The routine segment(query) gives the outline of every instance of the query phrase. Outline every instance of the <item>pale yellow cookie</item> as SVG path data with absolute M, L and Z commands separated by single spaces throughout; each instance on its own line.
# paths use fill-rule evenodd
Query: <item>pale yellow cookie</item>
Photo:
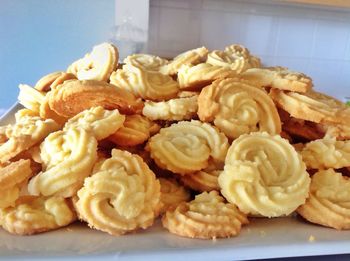
M 350 122 L 350 107 L 341 102 L 334 98 L 318 92 L 311 90 L 305 93 L 288 92 L 284 92 L 280 90 L 276 89 L 271 89 L 270 95 L 276 104 L 281 108 L 286 111 L 292 116 L 296 118 L 310 121 L 318 123 L 337 123 Z
M 304 74 L 299 72 L 295 72 L 283 67 L 272 67 L 268 68 L 253 68 L 249 69 L 242 73 L 239 77 L 250 82 L 257 86 L 262 87 L 270 87 L 278 89 L 305 93 L 311 89 L 313 85 L 312 79 Z
M 231 78 L 236 76 L 238 74 L 233 70 L 228 67 L 224 67 L 216 65 L 212 65 L 208 63 L 201 63 L 194 66 L 188 65 L 184 65 L 179 69 L 178 73 L 178 77 L 177 79 L 179 83 L 180 89 L 184 90 L 199 90 L 208 85 L 212 83 L 214 80 L 222 78 Z
M 7 231 L 13 234 L 22 235 L 30 235 L 52 230 L 65 226 L 76 220 L 76 216 L 67 200 L 61 197 L 48 197 L 50 198 L 31 196 L 21 196 L 16 202 L 15 206 L 6 208 L 0 210 L 2 218 L 2 227 Z
M 101 140 L 108 137 L 122 127 L 125 120 L 125 116 L 119 113 L 118 109 L 112 110 L 106 110 L 100 106 L 96 106 L 98 107 L 93 107 L 80 113 L 69 119 L 65 125 L 63 130 L 67 130 L 70 128 L 82 128 L 89 132 L 93 134 L 97 140 Z
M 27 116 L 32 117 L 36 117 L 41 116 L 38 113 L 38 112 L 30 110 L 31 109 L 23 108 L 24 109 L 20 109 L 14 114 L 16 122 L 20 121 L 23 118 Z
M 236 138 L 243 134 L 258 131 L 265 131 L 271 134 L 279 134 L 281 131 L 281 122 L 276 108 L 272 100 L 265 91 L 250 84 L 233 78 L 221 79 L 216 81 L 209 86 L 205 87 L 201 92 L 198 99 L 198 116 L 203 121 L 212 122 L 230 138 Z
M 222 170 L 209 170 L 205 169 L 200 171 L 196 172 L 183 176 L 181 176 L 180 180 L 185 186 L 197 191 L 201 192 L 215 190 L 220 190 L 220 188 L 218 182 L 218 178 Z
M 184 121 L 174 124 L 166 128 L 162 128 L 158 134 L 150 138 L 147 148 L 150 152 L 157 165 L 164 169 L 166 169 L 178 174 L 184 175 L 198 171 L 206 168 L 211 160 L 223 162 L 228 148 L 228 141 L 224 134 L 220 132 L 214 127 L 207 123 L 203 123 L 199 121 L 193 120 L 189 122 Z
M 226 238 L 236 236 L 240 233 L 241 226 L 248 223 L 247 217 L 236 208 L 236 206 L 230 203 L 225 203 L 224 200 L 217 191 L 212 191 L 208 193 L 204 191 L 201 195 L 197 195 L 195 199 L 189 202 L 184 202 L 178 205 L 176 209 L 167 211 L 162 220 L 163 226 L 171 232 L 180 236 L 205 239 Z
M 90 133 L 81 128 L 70 128 L 64 131 L 58 131 L 50 134 L 41 145 L 41 156 L 43 163 L 44 171 L 40 173 L 31 179 L 28 186 L 28 189 L 31 195 L 55 196 L 70 197 L 74 195 L 81 187 L 85 178 L 91 174 L 92 168 L 95 163 L 97 156 L 97 142 L 94 136 Z
M 243 135 L 234 141 L 229 149 L 226 157 L 224 169 L 219 176 L 219 185 L 221 188 L 221 192 L 228 201 L 237 205 L 241 211 L 248 214 L 269 217 L 275 217 L 288 215 L 298 208 L 300 205 L 304 204 L 309 192 L 310 177 L 306 171 L 306 167 L 300 156 L 289 142 L 277 135 L 270 135 L 266 133 L 253 133 Z
M 131 71 L 129 67 L 123 66 L 123 69 L 120 69 L 115 72 L 113 72 L 110 78 L 110 82 L 116 86 L 123 89 L 131 92 L 138 97 L 149 100 L 160 101 L 170 99 L 176 97 L 179 87 L 178 83 L 171 77 L 167 75 L 164 75 L 159 72 L 155 72 L 145 71 L 135 67 Z
M 120 146 L 133 146 L 144 143 L 150 137 L 152 128 L 155 128 L 154 124 L 147 118 L 141 115 L 130 115 L 126 117 L 122 127 L 120 128 L 114 133 L 108 137 L 108 140 Z
M 30 165 L 30 160 L 24 160 L 23 159 L 13 162 L 6 166 L 0 168 L 0 208 L 5 208 L 11 206 L 13 206 L 18 197 L 22 186 L 33 174 Z
M 337 169 L 350 166 L 350 141 L 338 141 L 334 138 L 325 137 L 327 138 L 320 139 L 310 142 L 306 144 L 301 152 L 302 158 L 308 168 L 317 169 L 324 169 L 333 168 Z
M 75 204 L 80 218 L 86 221 L 90 227 L 106 232 L 113 235 L 121 235 L 134 230 L 141 228 L 145 229 L 153 224 L 154 220 L 159 213 L 160 203 L 160 185 L 154 174 L 143 161 L 140 157 L 125 151 L 117 150 L 113 150 L 111 158 L 107 159 L 98 167 L 97 172 L 90 177 L 85 179 L 83 188 L 78 191 L 78 200 Z
M 40 109 L 40 106 L 44 99 L 45 95 L 44 93 L 37 90 L 28 85 L 24 84 L 20 84 L 19 87 L 20 91 L 18 96 L 18 100 L 20 104 L 21 104 L 26 108 L 31 110 L 31 111 L 39 113 Z
M 336 172 L 332 169 L 321 170 L 313 175 L 310 188 L 310 195 L 305 204 L 299 207 L 297 211 L 303 217 L 310 222 L 333 228 L 340 230 L 345 229 L 350 229 L 350 181 L 348 177 L 344 177 L 341 173 Z
M 76 61 L 68 67 L 67 72 L 75 75 L 80 80 L 91 80 L 106 81 L 110 78 L 111 73 L 117 69 L 119 55 L 116 47 L 109 43 L 104 43 L 94 46 L 91 53 L 87 53 L 84 57 Z
M 44 76 L 40 79 L 39 80 L 34 87 L 36 89 L 43 92 L 47 92 L 55 88 L 62 83 L 67 80 L 74 79 L 76 79 L 76 76 L 74 74 L 57 71 L 59 72 L 54 72 Z
M 163 120 L 176 121 L 193 119 L 197 115 L 198 105 L 197 103 L 198 95 L 189 97 L 181 98 L 175 98 L 168 101 L 159 102 L 147 101 L 145 103 L 142 112 L 143 115 L 152 120 Z
M 123 62 L 124 62 L 126 66 L 129 66 L 136 67 L 142 70 L 147 71 L 159 72 L 160 68 L 168 63 L 169 62 L 165 59 L 161 58 L 160 57 L 148 54 L 133 54 L 126 57 Z
M 167 75 L 173 75 L 177 74 L 182 65 L 186 64 L 191 65 L 195 65 L 197 64 L 205 61 L 207 57 L 208 51 L 208 49 L 204 47 L 199 47 L 201 48 L 192 49 L 180 54 L 167 64 L 163 66 L 160 68 L 160 72 Z
M 168 210 L 168 209 L 177 207 L 181 202 L 186 202 L 190 200 L 191 196 L 190 192 L 184 187 L 179 184 L 175 179 L 165 178 L 159 178 L 161 195 L 160 202 L 161 200 L 162 206 L 160 213 L 162 214 Z
M 0 162 L 4 163 L 8 161 L 17 155 L 21 152 L 28 149 L 36 144 L 40 142 L 50 133 L 57 130 L 60 126 L 54 121 L 50 119 L 43 120 L 38 117 L 25 116 L 21 118 L 13 125 L 7 131 L 8 140 L 0 146 Z

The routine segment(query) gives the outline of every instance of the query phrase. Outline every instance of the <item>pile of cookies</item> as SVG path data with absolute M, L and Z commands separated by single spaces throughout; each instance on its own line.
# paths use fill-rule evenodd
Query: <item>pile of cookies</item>
M 34 234 L 63 227 L 79 219 L 90 227 L 114 235 L 120 235 L 152 226 L 156 218 L 161 217 L 163 226 L 172 233 L 186 237 L 206 239 L 237 236 L 250 217 L 280 217 L 297 213 L 310 222 L 337 229 L 350 229 L 350 181 L 347 176 L 350 171 L 350 107 L 333 98 L 315 91 L 310 77 L 281 67 L 263 67 L 259 58 L 252 55 L 247 48 L 237 44 L 231 45 L 222 50 L 210 51 L 204 47 L 187 51 L 170 60 L 147 54 L 128 55 L 123 64 L 118 64 L 118 49 L 107 42 L 93 47 L 92 51 L 70 65 L 66 71 L 52 73 L 41 78 L 34 87 L 23 84 L 19 86 L 19 102 L 25 107 L 15 114 L 15 123 L 0 128 L 0 226 L 10 233 L 24 235 Z

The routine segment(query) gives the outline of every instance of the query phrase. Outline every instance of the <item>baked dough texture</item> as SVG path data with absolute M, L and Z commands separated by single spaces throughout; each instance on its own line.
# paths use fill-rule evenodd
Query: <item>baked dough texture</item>
M 212 191 L 210 192 L 204 192 L 201 194 L 197 195 L 195 199 L 189 202 L 180 203 L 176 209 L 167 211 L 162 220 L 163 226 L 168 229 L 172 233 L 185 237 L 206 239 L 225 238 L 236 236 L 240 233 L 241 226 L 248 223 L 248 220 L 245 215 L 238 210 L 234 204 L 228 203 L 224 203 L 224 198 L 221 197 L 217 191 Z
M 55 196 L 70 197 L 74 195 L 82 186 L 85 178 L 91 174 L 92 168 L 95 163 L 97 156 L 97 141 L 92 134 L 81 128 L 70 128 L 64 131 L 58 131 L 50 134 L 41 145 L 41 155 L 43 162 L 44 171 L 40 173 L 31 179 L 28 186 L 28 189 L 31 195 Z
M 300 205 L 304 204 L 309 192 L 310 177 L 306 171 L 306 167 L 300 156 L 289 142 L 276 135 L 270 135 L 266 133 L 252 133 L 241 136 L 233 142 L 228 151 L 225 162 L 224 171 L 220 174 L 218 179 L 222 194 L 228 201 L 237 205 L 241 211 L 248 214 L 269 217 L 275 217 L 288 215 L 298 208 Z
M 82 128 L 89 132 L 91 132 L 97 140 L 101 140 L 116 132 L 116 131 L 122 127 L 125 120 L 125 116 L 119 113 L 118 109 L 112 110 L 106 110 L 100 106 L 96 106 L 98 107 L 93 107 L 80 113 L 69 119 L 65 126 L 63 130 L 66 130 L 70 128 Z
M 194 120 L 190 121 L 191 122 L 184 121 L 173 124 L 169 127 L 161 129 L 159 133 L 150 138 L 147 149 L 149 149 L 151 156 L 159 167 L 169 170 L 180 175 L 184 175 L 204 169 L 209 165 L 209 161 L 212 160 L 219 162 L 223 162 L 225 158 L 228 147 L 228 141 L 225 135 L 209 124 Z
M 15 202 L 19 197 L 21 188 L 33 174 L 30 165 L 30 160 L 21 159 L 15 162 L 9 163 L 9 165 L 0 168 L 0 208 L 7 208 L 5 207 L 13 206 Z
M 161 178 L 163 177 L 159 178 L 160 186 L 161 196 L 160 200 L 162 204 L 162 207 L 160 211 L 161 214 L 165 213 L 168 209 L 177 207 L 181 202 L 186 202 L 190 200 L 191 196 L 190 191 L 178 183 L 175 179 L 171 178 Z
M 42 92 L 49 92 L 50 90 L 55 88 L 62 83 L 67 80 L 73 79 L 77 79 L 75 75 L 70 73 L 67 73 L 59 71 L 58 72 L 54 72 L 44 76 L 40 79 L 38 81 L 34 87 L 36 89 Z
M 240 78 L 251 82 L 255 85 L 261 87 L 270 87 L 283 90 L 299 92 L 305 93 L 311 89 L 313 85 L 312 79 L 304 74 L 299 72 L 295 72 L 282 67 L 271 67 L 269 68 L 251 68 L 247 70 L 240 75 Z
M 24 84 L 20 84 L 19 87 L 20 91 L 18 96 L 18 100 L 20 104 L 21 104 L 26 108 L 31 110 L 37 113 L 39 113 L 40 109 L 40 106 L 44 99 L 45 95 L 44 93 L 37 90 L 28 85 Z
M 59 129 L 60 126 L 54 121 L 50 119 L 44 120 L 38 117 L 24 116 L 18 119 L 16 123 L 8 128 L 7 133 L 8 140 L 0 146 L 0 162 L 4 163 L 8 161 L 23 151 L 26 150 L 40 142 L 50 133 Z
M 284 92 L 280 90 L 276 89 L 271 89 L 270 95 L 276 104 L 281 108 L 288 112 L 293 117 L 318 123 L 337 123 L 350 122 L 350 107 L 341 102 L 334 98 L 324 94 L 311 90 L 305 93 L 288 92 Z
M 180 54 L 167 64 L 163 66 L 160 68 L 160 72 L 167 75 L 176 75 L 181 67 L 184 65 L 195 65 L 205 61 L 209 52 L 207 48 L 203 47 L 199 47 L 201 48 L 192 49 Z
M 106 81 L 110 78 L 111 73 L 117 69 L 119 55 L 118 50 L 116 47 L 109 43 L 103 43 L 98 45 L 94 46 L 91 53 L 87 53 L 84 57 L 76 61 L 68 67 L 67 72 L 75 75 L 80 80 L 91 80 Z
M 180 89 L 185 90 L 200 90 L 205 86 L 211 84 L 214 80 L 222 78 L 227 78 L 234 77 L 238 74 L 233 70 L 228 67 L 224 67 L 216 65 L 212 65 L 208 63 L 201 63 L 193 66 L 189 65 L 184 65 L 179 69 L 178 73 L 178 77 L 177 79 L 179 83 Z
M 86 80 L 82 81 L 76 80 L 67 80 L 57 88 L 51 91 L 49 98 L 49 107 L 61 116 L 71 118 L 80 112 L 93 107 L 101 106 L 108 110 L 118 109 L 120 113 L 127 114 L 132 114 L 140 112 L 143 106 L 143 103 L 128 91 L 118 88 L 114 85 L 99 81 L 91 80 Z
M 174 121 L 189 120 L 193 118 L 197 115 L 198 105 L 197 100 L 199 95 L 193 95 L 193 96 L 181 98 L 175 98 L 168 101 L 156 102 L 150 101 L 146 101 L 143 108 L 142 113 L 143 115 L 152 120 L 163 120 Z
M 136 67 L 144 71 L 159 72 L 160 68 L 168 63 L 169 62 L 165 59 L 161 58 L 157 56 L 146 54 L 132 54 L 125 58 L 123 62 L 124 62 L 127 67 Z
M 350 229 L 350 181 L 348 177 L 342 176 L 342 174 L 332 169 L 328 169 L 326 170 L 321 170 L 313 175 L 310 188 L 310 195 L 305 204 L 299 207 L 297 211 L 303 217 L 310 222 L 333 228 L 340 230 L 345 229 Z
M 212 122 L 216 126 L 230 138 L 236 138 L 243 134 L 258 131 L 265 131 L 271 134 L 279 134 L 281 131 L 281 122 L 276 108 L 272 100 L 265 91 L 238 79 L 230 78 L 226 79 L 221 79 L 216 81 L 202 90 L 198 98 L 198 115 L 201 121 Z
M 308 168 L 317 169 L 324 169 L 333 168 L 337 169 L 350 166 L 350 141 L 338 141 L 334 138 L 325 137 L 327 138 L 320 139 L 310 142 L 306 144 L 301 152 L 302 158 Z
M 200 171 L 196 172 L 183 176 L 181 176 L 180 180 L 185 186 L 190 188 L 196 191 L 203 192 L 205 191 L 220 190 L 220 188 L 218 182 L 218 177 L 222 171 L 218 170 L 209 170 L 205 169 Z
M 0 215 L 2 218 L 2 227 L 7 231 L 13 234 L 24 235 L 31 235 L 55 229 L 65 226 L 73 222 L 76 218 L 75 214 L 68 202 L 68 200 L 61 197 L 51 197 L 21 196 L 16 202 L 15 206 L 2 209 L 0 209 Z
M 112 152 L 112 157 L 106 160 L 102 163 L 91 177 L 85 179 L 84 186 L 78 192 L 78 199 L 76 206 L 80 218 L 86 221 L 90 227 L 106 232 L 112 235 L 121 235 L 134 230 L 141 228 L 145 229 L 153 224 L 154 219 L 158 215 L 160 206 L 160 185 L 154 174 L 143 161 L 140 157 L 125 151 L 114 149 Z
M 177 82 L 171 77 L 163 74 L 159 72 L 155 72 L 145 71 L 135 67 L 130 70 L 128 66 L 123 66 L 123 69 L 120 69 L 115 72 L 113 72 L 110 78 L 110 82 L 116 86 L 123 89 L 131 92 L 138 97 L 149 100 L 160 101 L 169 99 L 174 98 L 179 90 L 179 86 Z

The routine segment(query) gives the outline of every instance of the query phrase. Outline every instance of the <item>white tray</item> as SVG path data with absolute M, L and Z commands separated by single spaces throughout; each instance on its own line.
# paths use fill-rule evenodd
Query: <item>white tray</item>
M 38 258 L 61 258 L 100 259 L 157 260 L 234 260 L 322 255 L 345 254 L 350 254 L 350 231 L 339 231 L 307 223 L 299 218 L 295 217 L 266 219 L 260 218 L 250 219 L 251 223 L 243 228 L 239 237 L 227 239 L 207 240 L 189 239 L 176 236 L 169 233 L 162 227 L 159 221 L 152 227 L 144 231 L 118 237 L 114 237 L 102 232 L 90 229 L 85 225 L 78 223 L 59 230 L 32 236 L 14 236 L 0 229 L 0 259 L 30 259 L 34 260 Z M 8 124 L 13 118 L 13 114 L 21 105 L 16 105 L 0 119 L 0 125 Z M 310 237 L 314 238 L 313 242 Z

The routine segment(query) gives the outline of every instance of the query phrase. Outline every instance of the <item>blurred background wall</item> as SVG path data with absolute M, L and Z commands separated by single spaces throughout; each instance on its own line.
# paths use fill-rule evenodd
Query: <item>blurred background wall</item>
M 0 0 L 0 109 L 8 108 L 15 102 L 18 94 L 18 83 L 26 83 L 32 86 L 42 76 L 48 73 L 59 70 L 65 70 L 71 62 L 81 57 L 97 43 L 108 40 L 111 28 L 114 24 L 114 0 L 41 0 Z

